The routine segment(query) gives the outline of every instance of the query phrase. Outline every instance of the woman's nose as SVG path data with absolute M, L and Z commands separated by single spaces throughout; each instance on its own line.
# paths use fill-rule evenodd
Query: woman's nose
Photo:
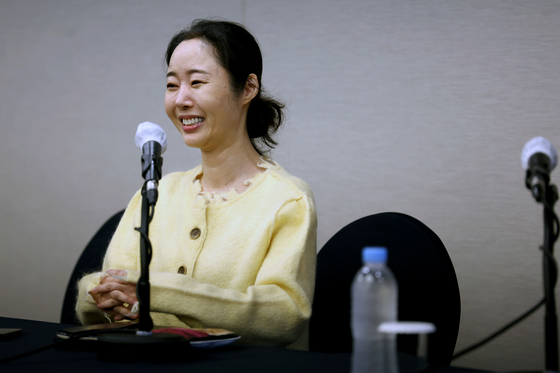
M 175 102 L 177 107 L 179 108 L 192 107 L 193 105 L 193 101 L 191 96 L 191 92 L 188 88 L 184 87 L 181 87 L 177 95 Z

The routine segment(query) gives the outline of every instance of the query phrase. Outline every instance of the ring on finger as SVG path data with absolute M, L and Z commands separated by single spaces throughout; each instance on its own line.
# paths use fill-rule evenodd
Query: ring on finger
M 129 308 L 130 306 L 130 304 L 129 304 L 125 302 L 124 304 L 123 302 L 123 306 L 126 308 Z

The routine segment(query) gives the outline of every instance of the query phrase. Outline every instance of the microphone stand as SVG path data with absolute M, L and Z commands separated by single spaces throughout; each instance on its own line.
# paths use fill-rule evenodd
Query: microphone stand
M 142 175 L 146 180 L 142 189 L 141 224 L 140 228 L 135 228 L 140 234 L 140 249 L 141 271 L 140 277 L 136 287 L 137 296 L 139 304 L 139 321 L 137 325 L 137 331 L 132 330 L 98 336 L 99 345 L 97 356 L 99 360 L 115 362 L 126 362 L 147 361 L 151 362 L 164 361 L 179 361 L 190 357 L 191 346 L 189 341 L 180 335 L 169 333 L 152 333 L 153 323 L 150 313 L 150 294 L 149 267 L 152 256 L 152 247 L 149 238 L 149 225 L 153 217 L 158 196 L 157 189 L 157 182 L 161 177 L 161 169 L 163 161 L 161 157 L 161 144 L 151 141 L 144 145 L 145 149 L 142 159 Z M 154 151 L 147 151 L 150 146 Z
M 541 248 L 543 252 L 543 279 L 545 310 L 545 366 L 547 371 L 558 371 L 559 364 L 558 359 L 558 327 L 554 289 L 557 281 L 557 264 L 553 254 L 554 248 L 554 244 L 560 233 L 560 223 L 554 211 L 554 206 L 559 197 L 556 185 L 550 183 L 551 164 L 549 157 L 541 153 L 537 153 L 529 158 L 525 181 L 527 187 L 531 192 L 536 201 L 543 204 L 544 226 L 544 243 Z
M 139 302 L 139 318 L 138 327 L 140 334 L 149 335 L 153 327 L 153 322 L 150 313 L 150 295 L 149 270 L 149 266 L 152 256 L 152 250 L 151 243 L 149 239 L 149 224 L 151 220 L 149 213 L 150 207 L 150 203 L 148 202 L 146 185 L 143 186 L 142 193 L 141 226 L 137 230 L 140 234 L 140 248 L 141 272 L 139 280 L 136 286 L 137 297 Z M 155 209 L 155 202 L 152 206 L 152 210 Z
M 162 150 L 161 144 L 155 141 L 148 141 L 142 146 L 143 154 L 141 159 L 142 173 L 143 178 L 146 180 L 142 188 L 141 223 L 140 228 L 135 228 L 140 234 L 140 248 L 141 272 L 139 280 L 136 287 L 137 296 L 139 303 L 139 321 L 138 326 L 139 330 L 138 334 L 146 335 L 150 335 L 153 328 L 153 322 L 150 315 L 150 296 L 149 267 L 152 257 L 152 247 L 149 238 L 149 225 L 153 217 L 155 210 L 155 206 L 158 198 L 157 183 L 161 179 L 163 159 L 161 156 Z M 150 216 L 150 206 L 152 211 Z
M 547 371 L 558 371 L 559 364 L 558 359 L 558 330 L 556 308 L 554 289 L 557 281 L 557 266 L 553 253 L 555 240 L 558 238 L 559 231 L 558 220 L 554 212 L 554 206 L 558 198 L 558 190 L 555 185 L 546 183 L 545 194 L 542 199 L 544 212 L 544 245 L 542 246 L 543 254 L 543 281 L 545 297 L 545 366 Z
M 544 244 L 540 248 L 543 252 L 543 276 L 544 298 L 529 310 L 488 337 L 477 343 L 454 354 L 452 360 L 472 351 L 492 340 L 523 320 L 537 310 L 544 304 L 545 308 L 545 361 L 546 371 L 558 371 L 558 327 L 554 289 L 557 281 L 557 264 L 553 254 L 554 244 L 560 234 L 560 222 L 554 211 L 554 206 L 559 197 L 557 186 L 550 184 L 550 173 L 551 169 L 549 157 L 541 152 L 528 157 L 528 162 L 525 180 L 525 184 L 537 202 L 543 204 L 544 216 Z M 439 366 L 430 366 L 421 373 L 431 372 L 439 368 Z M 522 153 L 522 162 L 526 161 Z

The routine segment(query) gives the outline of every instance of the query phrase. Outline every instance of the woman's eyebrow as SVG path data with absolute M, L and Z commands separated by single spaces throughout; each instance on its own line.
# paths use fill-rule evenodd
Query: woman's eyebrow
M 208 75 L 210 75 L 207 71 L 199 69 L 191 69 L 187 71 L 186 70 L 187 75 L 191 75 L 197 73 Z M 171 76 L 175 76 L 179 75 L 177 73 L 173 71 L 169 71 L 166 76 L 167 77 Z

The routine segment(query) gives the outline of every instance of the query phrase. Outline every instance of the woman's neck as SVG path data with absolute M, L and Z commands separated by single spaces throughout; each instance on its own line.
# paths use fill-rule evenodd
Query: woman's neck
M 202 176 L 201 183 L 203 191 L 212 192 L 225 192 L 234 188 L 241 194 L 247 187 L 244 182 L 249 179 L 258 172 L 262 171 L 258 166 L 260 159 L 260 155 L 253 147 L 250 141 L 247 139 L 248 144 L 234 145 L 219 151 L 209 152 L 202 152 Z

